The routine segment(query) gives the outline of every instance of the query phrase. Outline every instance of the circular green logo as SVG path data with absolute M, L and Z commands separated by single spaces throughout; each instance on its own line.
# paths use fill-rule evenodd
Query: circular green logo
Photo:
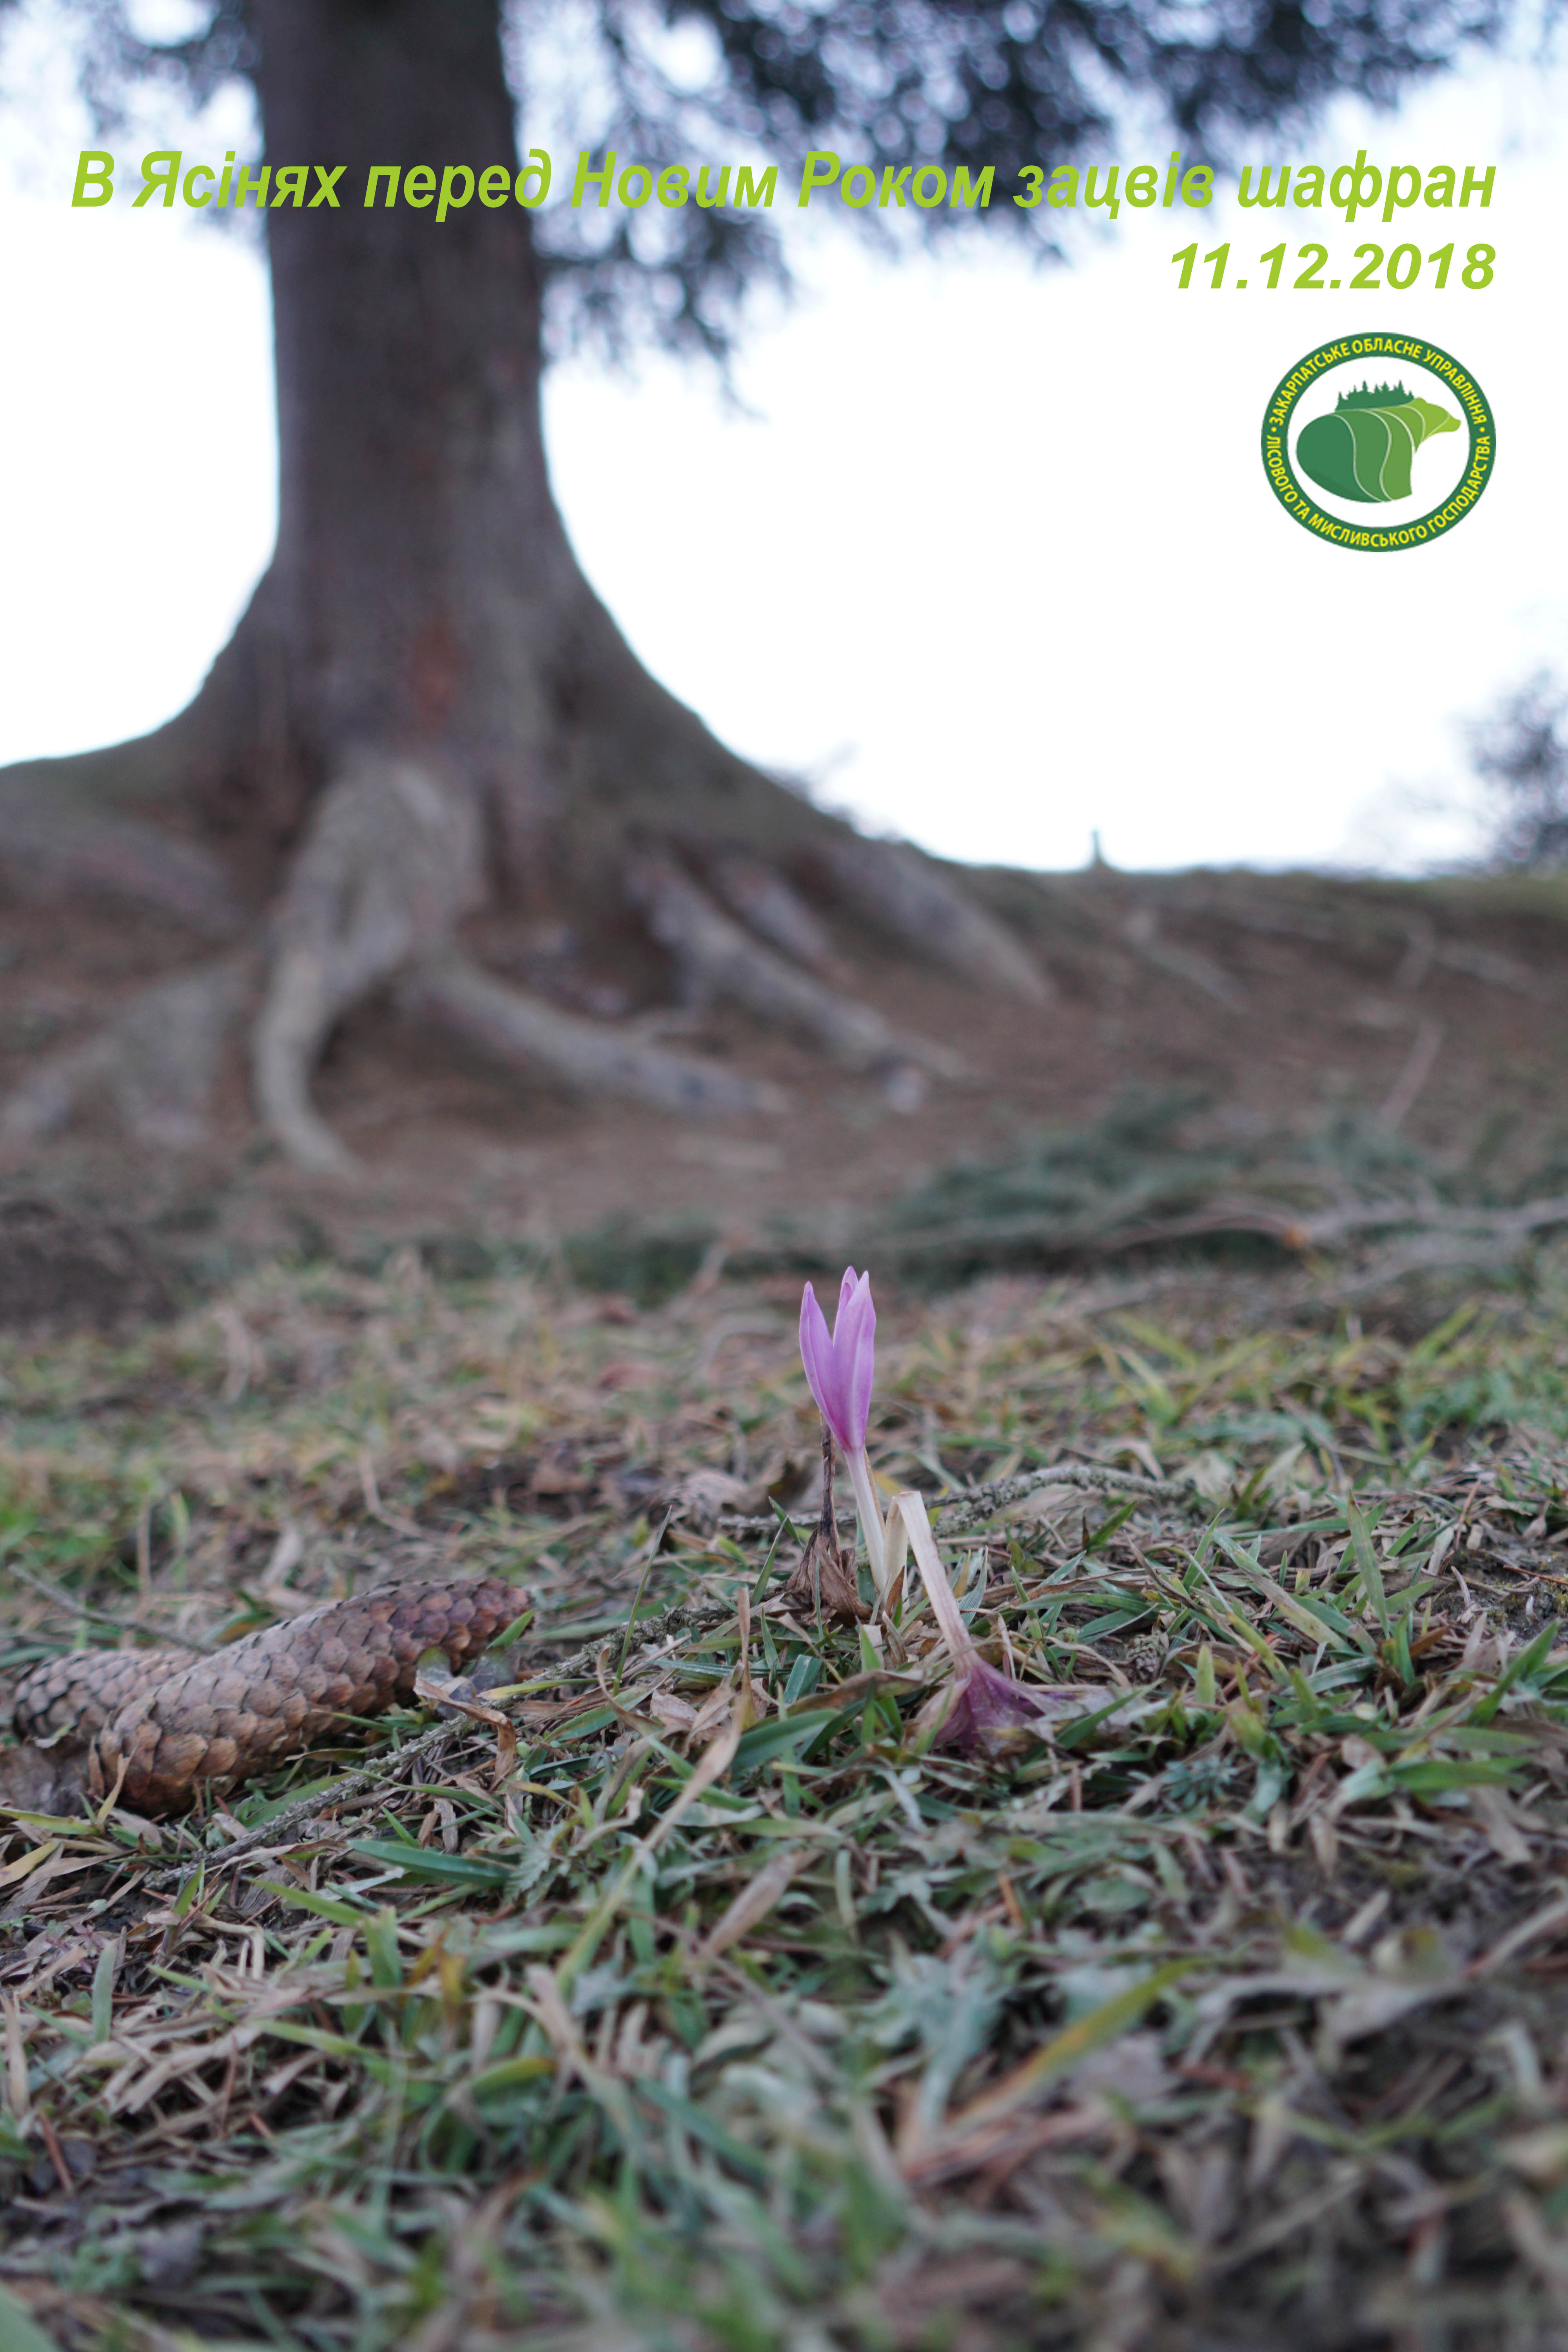
M 1263 462 L 1271 488 L 1292 519 L 1330 543 L 1359 551 L 1387 551 L 1426 544 L 1468 514 L 1489 480 L 1497 439 L 1490 406 L 1473 376 L 1448 353 L 1414 335 L 1364 333 L 1321 346 L 1302 358 L 1279 383 L 1267 406 L 1261 436 Z

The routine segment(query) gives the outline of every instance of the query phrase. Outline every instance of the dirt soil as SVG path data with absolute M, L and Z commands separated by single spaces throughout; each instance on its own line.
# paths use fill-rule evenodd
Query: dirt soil
M 1552 882 L 1403 885 L 1233 872 L 1136 877 L 1101 869 L 1064 877 L 982 874 L 976 887 L 1030 939 L 1056 985 L 1044 1013 L 963 990 L 875 939 L 851 944 L 856 988 L 890 1018 L 962 1056 L 963 1076 L 937 1081 L 912 1114 L 785 1038 L 765 1035 L 726 1012 L 669 1015 L 654 1008 L 669 983 L 641 954 L 587 966 L 556 936 L 510 929 L 473 941 L 492 963 L 577 1005 L 619 1000 L 650 1027 L 773 1076 L 789 1094 L 784 1115 L 698 1124 L 633 1106 L 575 1103 L 544 1075 L 532 1087 L 487 1069 L 375 1005 L 344 1024 L 316 1081 L 319 1106 L 365 1168 L 358 1185 L 308 1177 L 289 1167 L 257 1134 L 236 1049 L 209 1148 L 176 1158 L 130 1147 L 106 1118 L 0 1158 L 0 1198 L 46 1202 L 159 1236 L 159 1245 L 233 1265 L 300 1245 L 351 1255 L 372 1244 L 443 1236 L 543 1244 L 618 1215 L 700 1222 L 743 1240 L 779 1213 L 820 1213 L 825 1233 L 857 1205 L 893 1196 L 958 1159 L 1002 1156 L 1028 1130 L 1083 1121 L 1128 1087 L 1185 1087 L 1202 1101 L 1194 1128 L 1237 1140 L 1317 1125 L 1338 1108 L 1376 1117 L 1452 1164 L 1508 1128 L 1505 1159 L 1539 1161 L 1562 1125 L 1568 1091 L 1568 893 Z M 210 953 L 162 918 L 15 903 L 0 908 L 0 1093 L 20 1081 L 42 1056 L 86 1039 L 128 991 Z

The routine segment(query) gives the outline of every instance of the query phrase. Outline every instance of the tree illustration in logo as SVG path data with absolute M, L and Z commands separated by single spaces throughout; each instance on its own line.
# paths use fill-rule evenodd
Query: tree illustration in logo
M 1361 502 L 1391 502 L 1412 496 L 1411 467 L 1416 447 L 1436 435 L 1459 430 L 1459 419 L 1436 404 L 1410 394 L 1403 385 L 1363 386 L 1340 396 L 1334 412 L 1311 419 L 1301 430 L 1296 446 L 1296 463 L 1321 488 L 1342 499 Z

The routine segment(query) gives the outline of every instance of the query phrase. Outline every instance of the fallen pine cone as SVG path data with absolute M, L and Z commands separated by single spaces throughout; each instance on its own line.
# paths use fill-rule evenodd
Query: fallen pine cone
M 24 1678 L 15 1696 L 13 1721 L 22 1747 L 0 1759 L 0 1794 L 21 1805 L 112 1790 L 123 1767 L 121 1798 L 128 1807 L 149 1815 L 184 1810 L 203 1781 L 232 1786 L 301 1750 L 350 1717 L 370 1717 L 413 1695 L 418 1658 L 432 1648 L 443 1650 L 453 1671 L 485 1649 L 517 1613 L 519 1595 L 510 1583 L 485 1580 L 395 1583 L 354 1599 L 330 1602 L 193 1661 L 185 1652 L 79 1652 L 40 1665 Z

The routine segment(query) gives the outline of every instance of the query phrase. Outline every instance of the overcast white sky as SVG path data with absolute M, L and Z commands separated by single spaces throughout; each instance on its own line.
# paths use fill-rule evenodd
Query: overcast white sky
M 1324 213 L 1136 213 L 1079 243 L 1074 268 L 1034 269 L 985 222 L 958 254 L 893 267 L 794 207 L 779 214 L 803 289 L 795 311 L 749 339 L 737 374 L 749 415 L 727 412 L 710 378 L 650 359 L 628 380 L 571 365 L 550 379 L 547 429 L 558 494 L 584 563 L 646 661 L 736 747 L 767 765 L 822 776 L 825 797 L 949 855 L 1058 867 L 1082 863 L 1096 828 L 1113 863 L 1405 861 L 1460 846 L 1464 827 L 1413 805 L 1463 787 L 1457 723 L 1542 663 L 1568 663 L 1563 440 L 1566 346 L 1561 229 L 1568 190 L 1568 71 L 1491 63 L 1429 89 L 1392 120 L 1343 107 L 1302 151 L 1332 164 L 1364 146 L 1378 162 L 1498 163 L 1490 211 L 1407 215 L 1423 247 L 1486 238 L 1499 257 L 1489 289 L 1366 294 L 1248 289 L 1177 291 L 1170 253 L 1191 236 L 1247 253 L 1317 236 L 1349 278 L 1353 245 L 1395 235 Z M 180 211 L 69 208 L 79 123 L 40 49 L 13 70 L 22 96 L 0 118 L 0 444 L 5 454 L 0 605 L 0 761 L 119 739 L 167 717 L 193 691 L 268 559 L 276 495 L 268 294 L 259 257 Z M 1331 336 L 1388 327 L 1426 335 L 1475 372 L 1500 420 L 1495 478 L 1475 512 L 1435 545 L 1373 558 L 1316 543 L 1275 504 L 1258 457 L 1263 404 L 1296 358 Z

